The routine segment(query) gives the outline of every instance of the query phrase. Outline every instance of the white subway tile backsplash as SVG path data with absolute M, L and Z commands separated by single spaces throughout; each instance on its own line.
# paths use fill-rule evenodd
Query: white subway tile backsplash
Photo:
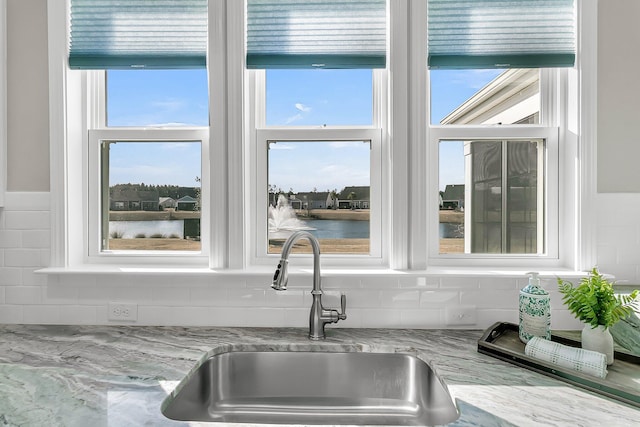
M 462 289 L 479 289 L 479 278 L 470 275 L 468 276 L 462 276 L 440 277 L 440 287 L 444 289 L 449 289 L 453 288 Z
M 42 255 L 40 249 L 4 249 L 4 265 L 8 267 L 42 267 L 46 265 L 42 261 Z
M 6 211 L 5 226 L 7 230 L 50 230 L 50 215 L 48 211 Z
M 409 288 L 428 289 L 432 289 L 439 288 L 440 285 L 439 278 L 425 277 L 407 276 L 405 277 L 401 277 L 398 281 L 400 288 Z
M 187 306 L 191 303 L 190 289 L 181 287 L 175 287 L 171 288 L 167 287 L 159 287 L 151 290 L 151 300 L 152 304 L 160 304 L 178 306 Z
M 25 324 L 62 324 L 60 314 L 63 306 L 53 305 L 25 305 L 24 307 L 23 318 Z
M 458 291 L 448 290 L 425 290 L 420 293 L 420 297 L 419 304 L 421 308 L 426 308 L 441 307 L 459 305 L 460 303 L 460 294 Z
M 380 291 L 382 307 L 394 307 L 399 309 L 408 308 L 418 308 L 420 301 L 420 291 L 416 290 L 395 290 L 391 291 Z
M 368 308 L 381 307 L 383 303 L 382 298 L 379 291 L 355 290 L 348 290 L 344 292 L 347 297 L 347 309 L 352 308 Z M 332 291 L 333 298 L 332 306 L 339 307 L 339 301 L 340 291 Z M 305 305 L 311 306 L 312 298 L 310 294 L 305 296 Z M 384 303 L 387 307 L 390 306 L 389 301 L 385 301 Z M 328 302 L 323 305 L 328 306 Z
M 48 304 L 58 304 L 63 305 L 74 304 L 78 304 L 78 287 L 61 285 L 60 286 L 42 287 L 41 288 L 43 292 L 43 301 Z
M 444 327 L 443 322 L 443 315 L 442 310 L 433 308 L 431 309 L 426 309 L 405 309 L 401 311 L 401 322 L 403 328 L 429 329 L 436 328 L 440 328 Z
M 189 292 L 190 296 L 190 304 L 198 306 L 216 306 L 223 307 L 228 305 L 228 289 L 216 287 L 217 288 L 209 288 L 197 287 L 195 288 L 190 288 Z
M 50 230 L 24 230 L 20 232 L 22 237 L 22 248 L 38 248 L 49 249 L 51 245 L 50 244 L 50 238 L 51 234 Z
M 244 289 L 229 289 L 228 292 L 229 306 L 234 307 L 265 307 L 266 297 L 265 290 L 258 288 L 259 289 L 254 288 L 250 289 L 246 288 Z
M 289 291 L 277 292 L 269 288 L 272 272 L 260 274 L 185 277 L 182 281 L 160 275 L 98 276 L 90 274 L 50 276 L 34 273 L 49 263 L 50 231 L 49 193 L 7 193 L 5 208 L 0 209 L 0 323 L 46 323 L 107 324 L 107 303 L 114 301 L 132 302 L 138 305 L 138 325 L 288 326 L 306 328 L 311 304 L 312 272 L 310 268 L 302 268 L 290 276 Z M 517 322 L 518 290 L 527 284 L 526 278 L 504 276 L 495 278 L 470 274 L 452 275 L 438 274 L 345 274 L 330 270 L 323 275 L 324 305 L 331 308 L 339 308 L 339 294 L 344 291 L 347 295 L 347 320 L 326 328 L 382 327 L 391 328 L 444 328 L 444 309 L 449 306 L 472 305 L 477 307 L 477 328 L 485 328 L 498 321 Z M 601 271 L 615 275 L 618 280 L 640 284 L 640 195 L 598 195 L 598 210 L 596 263 Z M 551 278 L 544 282 L 552 297 L 552 327 L 557 328 L 579 328 L 580 324 L 563 307 L 560 296 L 555 288 L 555 279 Z M 610 210 L 610 206 L 624 205 L 626 209 Z
M 402 328 L 401 310 L 393 309 L 359 309 L 362 319 L 362 326 L 366 327 L 381 328 Z
M 299 307 L 303 306 L 304 297 L 304 293 L 307 293 L 311 291 L 304 291 L 300 289 L 290 289 L 286 291 L 279 291 L 271 290 L 266 292 L 266 306 L 273 307 L 283 307 L 281 308 Z
M 19 286 L 23 284 L 22 279 L 23 269 L 18 267 L 0 267 L 0 286 Z
M 5 304 L 15 304 L 26 305 L 41 304 L 43 299 L 42 296 L 43 287 L 31 286 L 12 286 L 8 287 L 5 287 Z
M 48 277 L 45 275 L 36 273 L 41 267 L 27 267 L 22 269 L 22 284 L 28 286 L 46 286 L 48 283 Z
M 522 288 L 520 287 L 518 278 L 503 278 L 493 277 L 489 278 L 483 277 L 478 280 L 480 290 L 481 289 L 485 289 L 492 290 L 499 289 L 510 290 Z
M 20 305 L 0 305 L 0 323 L 8 323 L 12 324 L 17 323 L 24 323 L 23 310 L 24 312 L 24 306 Z
M 322 277 L 322 285 L 323 289 L 335 289 L 342 290 L 361 289 L 362 285 L 361 281 L 359 277 L 350 276 L 346 277 L 339 277 Z
M 66 306 L 60 311 L 59 318 L 59 322 L 62 324 L 92 324 L 103 323 L 98 321 L 98 306 L 89 306 L 83 305 L 81 306 Z
M 18 248 L 22 246 L 22 237 L 24 232 L 17 230 L 0 230 L 0 248 Z
M 462 305 L 474 305 L 479 308 L 507 309 L 512 308 L 517 309 L 519 304 L 519 291 L 515 290 L 496 290 L 494 291 L 486 290 L 480 291 L 462 291 L 460 300 Z
M 513 309 L 478 309 L 476 313 L 477 328 L 486 329 L 498 322 L 509 322 L 517 324 L 519 320 L 519 315 L 517 307 Z

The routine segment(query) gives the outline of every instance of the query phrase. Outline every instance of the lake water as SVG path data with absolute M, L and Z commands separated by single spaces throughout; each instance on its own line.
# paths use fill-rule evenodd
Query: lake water
M 140 234 L 144 234 L 147 238 L 154 234 L 161 234 L 167 237 L 176 236 L 183 238 L 184 220 L 160 220 L 158 221 L 110 221 L 109 226 L 109 235 L 115 232 L 122 234 L 121 238 L 134 238 Z M 370 234 L 369 221 L 343 220 L 305 220 L 304 223 L 315 230 L 309 230 L 318 238 L 369 238 Z M 463 224 L 444 223 L 439 223 L 439 230 L 440 238 L 464 238 L 464 228 Z
M 327 238 L 369 238 L 370 234 L 369 221 L 347 220 L 304 220 L 305 224 L 315 230 L 310 230 L 310 232 L 320 239 Z
M 464 238 L 464 224 L 448 223 L 439 223 L 439 238 Z

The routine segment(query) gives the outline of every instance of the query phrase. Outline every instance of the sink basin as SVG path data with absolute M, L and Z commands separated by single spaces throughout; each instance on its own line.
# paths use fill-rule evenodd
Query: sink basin
M 386 425 L 422 425 L 446 424 L 458 419 L 459 413 L 448 391 L 427 363 L 412 355 L 399 353 L 260 351 L 238 351 L 212 355 L 203 359 L 162 403 L 162 412 L 167 418 L 183 421 L 237 422 L 242 423 Z

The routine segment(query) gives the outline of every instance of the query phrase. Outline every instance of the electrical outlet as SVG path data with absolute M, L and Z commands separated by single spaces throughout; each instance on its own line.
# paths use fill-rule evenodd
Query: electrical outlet
M 138 309 L 137 304 L 123 303 L 108 303 L 108 320 L 121 321 L 137 321 L 137 314 Z
M 447 307 L 445 310 L 445 314 L 446 320 L 445 322 L 447 326 L 470 325 L 476 325 L 476 306 L 455 306 L 453 307 Z

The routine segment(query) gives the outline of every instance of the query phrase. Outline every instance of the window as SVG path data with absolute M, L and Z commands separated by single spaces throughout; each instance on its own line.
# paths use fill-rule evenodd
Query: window
M 362 40 L 375 39 L 374 48 L 344 54 L 339 43 L 326 52 L 278 51 L 261 51 L 260 25 L 267 25 L 273 1 L 210 0 L 189 2 L 208 5 L 208 15 L 223 34 L 206 34 L 208 61 L 200 53 L 189 56 L 190 66 L 164 69 L 152 61 L 138 70 L 140 56 L 126 66 L 87 69 L 88 56 L 76 56 L 77 68 L 51 69 L 51 86 L 64 113 L 51 123 L 64 123 L 53 138 L 52 160 L 59 174 L 52 184 L 63 218 L 53 218 L 72 239 L 56 237 L 57 265 L 79 265 L 83 263 L 165 263 L 207 265 L 222 269 L 274 263 L 280 243 L 273 211 L 296 212 L 296 220 L 305 221 L 320 210 L 360 216 L 358 225 L 331 229 L 332 237 L 342 244 L 323 251 L 323 264 L 351 266 L 372 265 L 415 270 L 433 265 L 531 265 L 540 259 L 556 266 L 573 248 L 561 248 L 561 226 L 576 208 L 572 174 L 577 176 L 570 144 L 578 146 L 583 135 L 568 126 L 579 118 L 576 104 L 579 90 L 575 70 L 517 62 L 476 63 L 460 68 L 463 54 L 455 54 L 454 68 L 447 68 L 448 53 L 444 52 L 429 66 L 431 36 L 426 18 L 428 5 L 450 7 L 463 3 L 446 1 L 410 2 L 360 1 L 358 7 L 376 6 L 374 11 L 354 12 L 375 25 L 360 27 L 371 31 L 359 34 Z M 200 220 L 198 226 L 183 225 L 167 230 L 133 231 L 113 225 L 117 219 L 151 212 Z M 66 33 L 51 25 L 53 55 L 66 55 Z M 329 3 L 335 8 L 357 3 L 338 0 L 331 2 L 292 2 L 310 12 Z M 164 239 L 186 245 L 169 249 L 158 244 Z M 275 32 L 282 42 L 265 44 L 294 47 Z M 563 60 L 573 54 L 562 52 L 553 56 Z M 325 11 L 327 22 L 340 15 Z M 68 15 L 52 11 L 64 23 Z M 299 15 L 296 22 L 317 18 Z M 394 25 L 388 35 L 387 16 Z M 135 166 L 135 174 L 120 173 Z
M 387 60 L 387 4 L 385 0 L 309 2 L 296 0 L 283 7 L 281 2 L 247 0 L 246 65 L 252 71 L 250 77 L 255 86 L 250 101 L 256 109 L 250 126 L 257 131 L 251 146 L 256 168 L 252 180 L 255 186 L 252 198 L 256 212 L 255 255 L 252 262 L 269 262 L 268 253 L 278 253 L 278 245 L 296 228 L 308 228 L 320 238 L 325 256 L 357 255 L 379 264 L 382 260 L 382 207 L 380 201 L 384 190 L 381 184 L 382 169 L 381 90 L 383 86 L 381 76 Z
M 279 253 L 284 239 L 296 229 L 307 229 L 319 238 L 323 254 L 371 254 L 370 241 L 372 218 L 374 225 L 378 223 L 380 205 L 373 202 L 380 190 L 371 174 L 378 175 L 379 163 L 372 164 L 372 150 L 379 151 L 380 141 L 378 130 L 374 139 L 352 139 L 351 134 L 370 138 L 373 119 L 374 104 L 373 73 L 372 69 L 336 70 L 276 70 L 264 72 L 265 99 L 256 99 L 256 104 L 265 106 L 266 125 L 259 135 L 271 135 L 274 139 L 258 140 L 258 146 L 266 146 L 266 168 L 268 175 L 268 197 L 261 199 L 268 201 L 266 221 L 268 238 L 267 254 Z M 303 140 L 289 139 L 293 129 Z M 329 135 L 328 130 L 336 139 L 324 139 Z M 380 232 L 374 227 L 373 231 L 376 235 Z M 377 247 L 372 253 L 380 253 Z
M 370 217 L 371 203 L 370 157 L 371 141 L 269 141 L 268 170 L 269 177 L 268 226 L 269 253 L 279 253 L 286 238 L 295 230 L 308 230 L 319 239 L 322 253 L 327 254 L 343 253 L 360 254 L 369 254 Z
M 473 141 L 440 141 L 440 170 L 453 166 L 451 156 L 455 154 L 464 174 L 463 184 L 447 184 L 447 180 L 440 182 L 439 229 L 441 254 L 467 253 L 484 254 L 543 254 L 544 208 L 544 163 L 545 140 L 477 140 Z
M 114 0 L 70 0 L 70 40 L 67 75 L 71 84 L 82 80 L 86 93 L 86 119 L 82 121 L 89 135 L 86 140 L 74 142 L 81 153 L 87 153 L 88 164 L 81 171 L 87 175 L 82 220 L 86 225 L 87 235 L 82 237 L 84 252 L 81 256 L 94 262 L 140 262 L 169 257 L 190 257 L 197 263 L 207 258 L 209 235 L 209 164 L 203 160 L 208 157 L 209 93 L 206 65 L 208 1 L 204 0 L 185 2 L 153 2 L 133 0 L 126 5 Z
M 102 209 L 102 250 L 148 250 L 201 251 L 201 240 L 200 225 L 202 212 L 201 169 L 201 142 L 155 142 L 103 141 L 101 143 L 101 164 L 103 168 L 101 187 L 103 204 Z
M 202 159 L 206 157 L 208 150 L 208 138 L 206 129 L 190 128 L 156 129 L 120 128 L 97 128 L 89 132 L 89 187 L 100 190 L 89 193 L 89 256 L 95 262 L 108 262 L 98 260 L 105 257 L 117 259 L 134 255 L 138 258 L 142 256 L 151 257 L 160 255 L 204 257 L 208 252 L 209 204 L 207 193 L 208 169 Z
M 438 236 L 438 243 L 431 243 L 430 258 L 433 262 L 446 258 L 475 257 L 484 258 L 510 256 L 556 259 L 558 255 L 557 224 L 559 216 L 557 201 L 558 125 L 567 121 L 566 111 L 558 107 L 558 100 L 566 98 L 566 68 L 575 65 L 574 6 L 573 1 L 531 2 L 506 5 L 492 1 L 460 3 L 428 0 L 428 54 L 430 94 L 429 140 L 431 157 L 438 161 L 437 197 L 429 197 L 434 212 L 430 226 L 431 233 Z

